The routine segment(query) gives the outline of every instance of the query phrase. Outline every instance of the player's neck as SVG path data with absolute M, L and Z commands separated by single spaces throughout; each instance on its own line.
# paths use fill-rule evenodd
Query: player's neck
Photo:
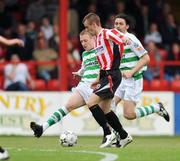
M 97 30 L 96 35 L 97 37 L 103 28 L 100 26 L 98 26 L 96 32 Z

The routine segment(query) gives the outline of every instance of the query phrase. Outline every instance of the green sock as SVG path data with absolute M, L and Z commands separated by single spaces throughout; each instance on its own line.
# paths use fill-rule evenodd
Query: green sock
M 151 114 L 159 112 L 160 109 L 159 104 L 155 103 L 157 104 L 153 104 L 149 106 L 146 106 L 138 107 L 135 109 L 136 117 L 137 118 L 143 117 Z
M 53 114 L 43 125 L 43 132 L 48 128 L 58 122 L 65 116 L 69 113 L 67 109 L 65 107 L 61 107 L 63 108 L 60 108 L 55 112 Z

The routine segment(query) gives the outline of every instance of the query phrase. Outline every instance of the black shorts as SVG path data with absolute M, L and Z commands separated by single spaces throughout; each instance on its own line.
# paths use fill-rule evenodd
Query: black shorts
M 119 69 L 115 70 L 105 70 L 107 71 L 101 70 L 100 73 L 100 79 L 99 83 L 96 88 L 93 92 L 94 93 L 103 99 L 112 98 L 114 97 L 114 94 L 116 90 L 121 82 L 122 77 L 121 73 Z

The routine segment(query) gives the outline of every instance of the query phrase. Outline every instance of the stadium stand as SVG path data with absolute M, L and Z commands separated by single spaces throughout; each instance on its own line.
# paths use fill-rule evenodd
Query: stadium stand
M 68 39 L 68 75 L 67 73 L 68 91 L 79 81 L 73 79 L 71 72 L 76 71 L 79 66 L 80 56 L 82 49 L 79 40 L 78 33 L 83 29 L 82 18 L 90 11 L 96 12 L 101 17 L 103 26 L 107 26 L 112 27 L 114 21 L 109 22 L 109 18 L 112 17 L 120 12 L 124 12 L 133 16 L 136 22 L 136 27 L 134 31 L 136 35 L 148 50 L 148 42 L 153 40 L 156 45 L 150 53 L 156 53 L 149 56 L 157 62 L 151 62 L 151 64 L 159 65 L 160 69 L 159 74 L 151 80 L 144 80 L 144 90 L 148 91 L 157 90 L 159 91 L 166 90 L 180 91 L 180 42 L 180 28 L 178 20 L 179 12 L 177 5 L 169 0 L 158 3 L 158 1 L 154 1 L 140 0 L 138 6 L 135 0 L 131 0 L 123 1 L 113 0 L 113 5 L 111 0 L 106 0 L 107 4 L 96 0 L 92 2 L 80 0 L 78 1 L 69 1 L 69 18 L 68 23 L 73 22 L 73 17 L 71 11 L 76 14 L 78 23 L 72 23 L 79 26 L 73 26 L 79 32 L 73 32 L 69 30 Z M 4 65 L 9 62 L 9 59 L 14 52 L 20 55 L 25 62 L 33 79 L 36 83 L 36 88 L 33 90 L 42 91 L 59 90 L 60 81 L 57 79 L 61 77 L 59 70 L 56 78 L 52 77 L 48 82 L 39 79 L 37 69 L 39 62 L 35 62 L 30 53 L 32 53 L 37 47 L 37 40 L 45 35 L 40 28 L 47 23 L 41 24 L 42 20 L 45 16 L 49 21 L 49 25 L 53 26 L 53 36 L 48 39 L 53 40 L 53 44 L 49 40 L 48 45 L 58 52 L 58 44 L 61 42 L 58 37 L 58 20 L 57 16 L 58 10 L 58 1 L 53 1 L 43 0 L 37 5 L 40 5 L 37 11 L 41 8 L 41 12 L 37 14 L 38 13 L 31 12 L 32 6 L 36 6 L 38 2 L 36 0 L 26 1 L 18 0 L 10 7 L 3 1 L 0 2 L 1 7 L 0 16 L 1 20 L 0 25 L 0 34 L 8 38 L 12 38 L 23 35 L 24 38 L 32 43 L 26 54 L 26 50 L 22 50 L 16 47 L 11 47 L 7 49 L 2 46 L 0 52 L 0 89 L 3 89 L 3 75 Z M 19 26 L 24 26 L 23 29 L 20 30 Z M 156 41 L 158 37 L 162 41 Z M 9 22 L 5 21 L 8 16 Z M 68 24 L 70 29 L 72 24 Z M 60 65 L 58 65 L 58 70 L 60 69 Z M 106 5 L 111 3 L 112 6 Z M 148 41 L 147 40 L 147 35 L 149 35 Z M 52 10 L 49 10 L 51 5 Z

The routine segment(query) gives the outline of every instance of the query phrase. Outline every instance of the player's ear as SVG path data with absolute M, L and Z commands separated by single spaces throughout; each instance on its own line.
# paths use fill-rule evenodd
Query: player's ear
M 129 29 L 129 25 L 126 25 L 126 29 L 128 30 Z

